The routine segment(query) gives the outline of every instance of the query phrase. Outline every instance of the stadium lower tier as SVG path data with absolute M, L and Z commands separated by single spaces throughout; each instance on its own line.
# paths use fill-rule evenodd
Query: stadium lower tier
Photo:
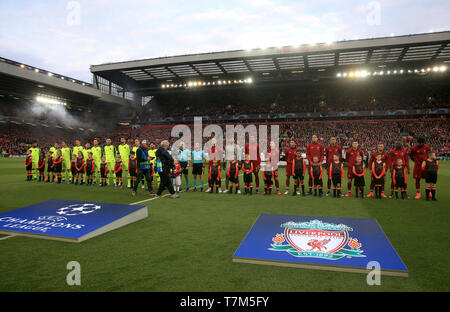
M 315 133 L 323 145 L 327 147 L 330 137 L 336 137 L 342 148 L 349 148 L 352 140 L 357 140 L 364 152 L 374 151 L 378 142 L 383 142 L 388 151 L 399 141 L 406 147 L 412 146 L 418 137 L 423 137 L 426 143 L 432 147 L 439 157 L 449 157 L 450 125 L 447 118 L 424 119 L 372 120 L 324 121 L 268 124 L 270 133 L 270 126 L 279 125 L 279 148 L 283 152 L 291 139 L 295 140 L 301 151 L 305 153 L 307 144 L 311 142 L 311 138 Z M 75 131 L 66 129 L 39 127 L 23 124 L 10 124 L 0 124 L 0 151 L 3 156 L 16 155 L 24 155 L 33 142 L 37 142 L 39 148 L 47 152 L 56 142 L 60 144 L 63 140 L 70 146 L 74 146 L 75 140 L 80 140 L 83 145 L 88 142 L 92 144 L 93 138 L 99 138 L 100 144 L 104 144 L 106 137 L 110 137 L 115 145 L 118 145 L 122 137 L 128 139 L 130 146 L 135 138 L 144 139 L 157 144 L 163 140 L 168 140 L 172 143 L 179 138 L 171 136 L 173 126 L 145 126 L 139 127 L 121 126 L 114 129 L 106 129 L 101 133 Z M 203 143 L 207 142 L 211 137 L 203 137 Z M 194 125 L 189 125 L 193 134 Z M 225 134 L 225 124 L 221 125 Z M 208 125 L 204 124 L 203 128 Z

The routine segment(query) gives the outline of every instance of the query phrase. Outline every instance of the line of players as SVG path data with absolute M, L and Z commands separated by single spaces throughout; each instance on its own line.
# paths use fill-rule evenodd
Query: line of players
M 436 190 L 437 174 L 439 167 L 435 154 L 421 137 L 411 150 L 409 154 L 400 142 L 388 154 L 382 142 L 377 144 L 377 150 L 372 152 L 368 161 L 368 168 L 363 160 L 364 154 L 357 141 L 352 142 L 352 147 L 345 152 L 345 162 L 347 162 L 347 192 L 346 197 L 352 197 L 352 183 L 355 189 L 355 196 L 361 198 L 367 197 L 386 198 L 384 192 L 387 173 L 391 173 L 391 197 L 407 199 L 407 178 L 410 173 L 410 168 L 408 156 L 414 161 L 413 177 L 416 181 L 416 199 L 421 198 L 420 187 L 420 180 L 425 178 L 426 186 L 426 199 L 436 200 Z M 318 137 L 314 135 L 311 143 L 306 146 L 306 159 L 304 159 L 294 140 L 290 140 L 290 146 L 285 150 L 286 162 L 286 195 L 290 193 L 290 181 L 292 176 L 294 182 L 293 195 L 299 195 L 300 186 L 304 195 L 314 195 L 323 196 L 323 164 L 325 160 L 328 179 L 327 184 L 327 196 L 341 197 L 342 185 L 345 174 L 341 148 L 334 137 L 330 139 L 330 144 L 325 148 L 318 141 Z M 226 180 L 225 192 L 232 192 L 234 183 L 235 193 L 240 193 L 239 184 L 239 171 L 242 171 L 244 178 L 244 194 L 252 194 L 253 186 L 258 194 L 259 182 L 259 171 L 262 170 L 264 183 L 264 194 L 271 194 L 273 184 L 275 184 L 277 194 L 281 195 L 279 188 L 278 169 L 272 167 L 271 158 L 278 159 L 279 153 L 273 141 L 265 153 L 261 153 L 254 137 L 250 137 L 243 152 L 245 159 L 241 161 L 235 157 L 230 161 L 226 161 L 224 168 L 226 172 Z M 208 152 L 210 160 L 208 166 L 209 180 L 209 193 L 216 185 L 216 192 L 221 193 L 221 157 L 217 151 L 219 147 L 213 144 Z M 184 151 L 181 146 L 180 157 L 180 171 L 185 177 L 187 190 L 189 190 L 188 168 L 190 160 L 190 151 Z M 367 168 L 371 173 L 370 190 L 368 194 L 364 194 L 365 184 L 364 176 Z M 193 173 L 195 178 L 200 171 L 196 168 L 196 159 L 193 154 Z M 233 143 L 225 148 L 236 151 L 240 148 Z M 308 172 L 308 186 L 309 190 L 306 194 L 304 180 Z M 252 151 L 257 155 L 257 160 L 249 160 L 249 156 Z M 194 191 L 197 183 L 194 178 Z M 252 174 L 256 180 L 253 185 Z M 234 152 L 236 156 L 242 152 Z M 265 161 L 260 160 L 265 155 Z M 215 154 L 220 156 L 214 158 Z
M 107 138 L 105 146 L 101 146 L 98 139 L 94 139 L 92 147 L 89 142 L 83 147 L 80 141 L 76 139 L 74 148 L 67 147 L 66 142 L 62 142 L 60 146 L 57 142 L 47 151 L 39 149 L 37 142 L 33 143 L 31 148 L 27 152 L 25 163 L 28 181 L 36 180 L 40 182 L 46 182 L 67 183 L 92 185 L 97 183 L 101 186 L 114 185 L 112 186 L 123 187 L 123 176 L 127 175 L 128 188 L 132 188 L 132 183 L 136 182 L 138 169 L 135 155 L 136 151 L 140 146 L 140 141 L 136 139 L 133 146 L 128 145 L 125 138 L 121 138 L 121 144 L 116 148 L 112 143 L 111 139 Z M 156 167 L 155 145 L 151 144 L 149 150 L 149 155 L 154 159 L 152 162 Z M 158 173 L 154 172 L 156 180 L 158 177 Z
M 370 191 L 365 197 L 387 198 L 384 192 L 387 171 L 391 172 L 391 197 L 399 198 L 399 191 L 403 199 L 407 198 L 407 177 L 410 173 L 409 156 L 414 163 L 413 177 L 416 183 L 416 199 L 421 199 L 420 180 L 425 178 L 426 186 L 426 199 L 436 200 L 436 190 L 437 174 L 439 167 L 435 154 L 422 138 L 418 138 L 417 143 L 411 150 L 409 154 L 400 142 L 387 154 L 383 143 L 379 142 L 375 151 L 371 152 L 368 162 L 368 169 L 371 173 Z M 336 138 L 332 137 L 329 145 L 325 148 L 318 141 L 318 137 L 313 134 L 311 143 L 306 146 L 306 157 L 312 168 L 318 161 L 321 165 L 325 158 L 328 175 L 327 187 L 328 191 L 328 196 L 333 188 L 333 196 L 339 196 L 341 189 L 341 182 L 344 178 L 344 173 L 342 157 L 342 149 L 337 143 Z M 364 177 L 366 165 L 363 161 L 364 154 L 357 141 L 352 141 L 352 147 L 345 152 L 345 160 L 347 164 L 347 192 L 346 197 L 352 196 L 352 181 L 354 185 L 356 197 L 364 198 L 364 190 L 365 184 Z M 285 150 L 287 165 L 286 194 L 289 193 L 289 179 L 291 175 L 290 165 L 295 158 L 298 151 L 294 140 L 290 140 L 290 148 Z M 317 182 L 312 171 L 309 175 L 309 195 L 312 187 L 319 183 L 319 190 L 323 187 L 321 181 Z
M 68 183 L 93 184 L 93 179 L 101 180 L 100 186 L 105 186 L 113 174 L 116 180 L 115 186 L 123 186 L 122 171 L 128 172 L 128 187 L 132 187 L 130 183 L 136 183 L 137 167 L 134 154 L 141 144 L 137 139 L 132 149 L 126 142 L 125 138 L 121 138 L 121 143 L 116 150 L 110 139 L 106 139 L 106 145 L 101 147 L 96 139 L 92 148 L 88 142 L 83 149 L 78 139 L 72 150 L 63 142 L 60 149 L 58 143 L 48 151 L 47 163 L 47 182 L 56 180 L 61 183 L 63 172 Z M 300 186 L 304 195 L 315 195 L 323 196 L 323 163 L 326 158 L 327 186 L 327 197 L 333 191 L 333 197 L 340 197 L 344 178 L 344 168 L 342 158 L 342 149 L 335 138 L 330 138 L 330 144 L 325 148 L 318 142 L 318 138 L 315 134 L 306 149 L 306 161 L 302 156 L 294 140 L 290 140 L 290 146 L 285 150 L 286 162 L 286 190 L 285 194 L 289 194 L 291 176 L 294 182 L 293 195 L 299 195 Z M 225 192 L 232 192 L 234 183 L 235 192 L 240 194 L 239 181 L 239 172 L 242 171 L 244 182 L 244 194 L 252 194 L 255 186 L 255 193 L 259 192 L 259 172 L 262 168 L 264 184 L 264 194 L 271 195 L 273 183 L 277 194 L 282 195 L 279 189 L 278 168 L 272 168 L 271 158 L 279 159 L 279 152 L 273 141 L 265 153 L 261 154 L 254 137 L 250 137 L 244 151 L 245 158 L 242 160 L 237 157 L 242 152 L 234 152 L 234 159 L 225 163 L 226 177 Z M 399 198 L 399 190 L 402 198 L 406 198 L 407 178 L 410 170 L 407 152 L 399 142 L 389 153 L 385 152 L 383 143 L 378 143 L 377 150 L 371 153 L 367 166 L 372 175 L 368 197 L 387 198 L 384 193 L 385 179 L 388 169 L 391 173 L 391 197 Z M 426 178 L 426 199 L 435 199 L 438 164 L 436 156 L 420 137 L 417 143 L 408 154 L 414 162 L 414 172 L 413 177 L 416 181 L 416 199 L 420 199 L 420 179 Z M 188 167 L 191 161 L 194 180 L 194 191 L 197 190 L 197 177 L 200 176 L 201 190 L 203 192 L 203 170 L 207 156 L 197 143 L 192 153 L 181 146 L 179 152 L 179 159 L 175 162 L 176 169 L 171 175 L 175 182 L 175 189 L 181 192 L 181 175 L 184 175 L 186 182 L 186 191 L 189 191 Z M 356 197 L 365 198 L 364 194 L 366 165 L 363 160 L 363 152 L 358 146 L 358 142 L 354 141 L 351 148 L 345 152 L 345 160 L 348 166 L 347 176 L 348 180 L 346 197 L 352 196 L 351 190 L 353 181 Z M 212 192 L 215 185 L 217 193 L 221 192 L 221 162 L 220 149 L 214 141 L 208 152 L 208 192 Z M 39 171 L 39 181 L 44 181 L 45 156 L 37 147 L 36 143 L 29 149 L 25 163 L 27 171 L 28 180 L 32 180 L 34 174 Z M 149 155 L 152 159 L 152 175 L 157 175 L 154 143 L 150 144 Z M 305 193 L 304 179 L 307 171 L 309 177 L 308 184 L 309 192 Z M 257 160 L 249 160 L 252 153 L 257 156 Z M 238 146 L 233 142 L 232 150 L 237 151 Z M 261 165 L 261 155 L 266 155 L 265 160 Z M 253 175 L 255 179 L 255 185 L 253 183 Z

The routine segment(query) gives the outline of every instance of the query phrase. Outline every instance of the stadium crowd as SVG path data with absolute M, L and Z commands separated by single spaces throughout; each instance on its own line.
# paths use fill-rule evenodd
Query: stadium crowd
M 423 119 L 416 120 L 353 120 L 349 121 L 321 122 L 278 123 L 280 127 L 280 149 L 282 153 L 286 149 L 288 140 L 294 138 L 300 149 L 305 153 L 307 144 L 313 134 L 317 134 L 320 142 L 325 143 L 332 137 L 336 137 L 343 147 L 350 147 L 352 140 L 358 140 L 362 149 L 366 151 L 373 150 L 378 142 L 384 142 L 387 148 L 392 148 L 399 139 L 403 140 L 405 146 L 410 147 L 413 140 L 418 137 L 424 137 L 439 158 L 446 159 L 450 158 L 450 126 L 447 118 L 435 119 Z M 9 124 L 0 125 L 0 153 L 4 155 L 24 155 L 31 143 L 37 141 L 40 147 L 47 150 L 56 142 L 66 141 L 70 145 L 75 145 L 75 138 L 90 142 L 96 137 L 100 138 L 107 136 L 111 137 L 113 144 L 118 145 L 122 136 L 130 140 L 135 138 L 144 139 L 158 144 L 163 140 L 173 142 L 179 138 L 171 137 L 172 126 L 148 126 L 138 127 L 124 126 L 118 127 L 111 131 L 96 132 L 54 128 L 39 127 L 27 125 Z M 204 138 L 204 143 L 209 139 Z M 99 144 L 104 144 L 101 139 Z

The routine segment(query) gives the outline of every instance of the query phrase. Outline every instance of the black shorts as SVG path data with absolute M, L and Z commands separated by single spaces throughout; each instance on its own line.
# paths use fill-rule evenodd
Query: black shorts
M 342 184 L 341 176 L 335 177 L 337 176 L 332 176 L 331 179 L 334 187 L 335 186 L 339 186 L 337 185 Z
M 135 170 L 131 170 L 133 171 L 129 171 L 130 178 L 131 177 L 137 177 L 137 174 Z
M 437 183 L 437 173 L 425 173 L 424 175 L 425 181 L 426 183 L 430 183 L 435 184 Z
M 293 178 L 296 179 L 304 180 L 303 170 L 297 169 L 299 170 L 295 170 L 293 174 Z M 291 172 L 292 174 L 292 171 Z
M 47 172 L 54 172 L 54 169 L 50 166 L 52 165 L 48 165 L 47 170 Z
M 323 186 L 323 180 L 321 179 L 314 179 L 313 184 L 315 186 Z
M 364 187 L 365 185 L 365 181 L 364 176 L 360 177 L 356 176 L 354 176 L 354 186 L 359 187 Z
M 203 163 L 195 163 L 193 164 L 192 173 L 194 175 L 202 175 L 203 173 Z
M 248 184 L 251 183 L 252 183 L 253 179 L 253 177 L 251 173 L 249 174 L 244 173 L 243 177 L 244 181 L 244 183 Z
M 394 187 L 397 188 L 406 188 L 406 186 L 405 179 L 403 178 L 401 179 L 399 179 L 395 181 L 395 183 Z
M 304 180 L 304 176 L 302 175 L 298 175 L 294 174 L 293 179 L 295 180 L 299 179 L 297 180 L 303 181 Z
M 115 176 L 119 178 L 122 178 L 122 173 L 123 173 L 121 169 L 120 171 L 116 172 L 115 171 Z
M 374 177 L 372 177 L 373 181 L 373 184 L 376 185 L 384 185 L 385 181 L 384 176 L 380 178 L 379 179 Z
M 55 165 L 54 170 L 54 172 L 59 173 L 63 172 L 62 171 L 62 164 L 57 164 L 59 165 Z
M 239 183 L 239 179 L 240 178 L 236 177 L 232 176 L 234 177 L 229 177 L 229 182 L 235 183 Z
M 181 170 L 182 174 L 188 174 L 188 162 L 180 162 Z
M 84 172 L 84 169 L 80 169 L 82 170 L 77 170 L 77 173 L 80 174 L 84 174 L 85 170 Z
M 218 185 L 222 183 L 219 182 L 221 182 L 220 180 L 215 178 L 211 178 L 210 180 L 209 178 L 209 184 L 213 186 L 214 184 Z

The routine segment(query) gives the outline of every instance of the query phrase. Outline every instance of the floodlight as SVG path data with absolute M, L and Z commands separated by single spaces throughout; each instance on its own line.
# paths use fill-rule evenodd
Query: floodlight
M 66 106 L 66 103 L 63 102 L 56 99 L 44 97 L 42 96 L 38 96 L 37 98 L 36 96 L 36 101 L 43 104 L 57 105 L 61 105 Z

